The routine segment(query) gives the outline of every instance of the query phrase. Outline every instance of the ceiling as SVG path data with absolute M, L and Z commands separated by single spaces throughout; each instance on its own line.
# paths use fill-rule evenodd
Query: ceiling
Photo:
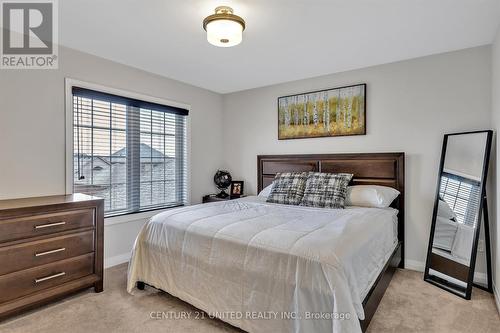
M 220 93 L 226 93 L 412 58 L 491 43 L 500 21 L 500 1 L 494 0 L 239 0 L 59 0 L 60 44 Z M 203 18 L 211 14 L 217 5 L 229 5 L 247 21 L 242 44 L 231 48 L 219 48 L 208 44 L 202 25 Z

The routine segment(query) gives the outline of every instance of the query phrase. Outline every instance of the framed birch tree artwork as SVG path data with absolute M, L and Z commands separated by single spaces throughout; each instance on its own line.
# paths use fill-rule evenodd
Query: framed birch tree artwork
M 294 95 L 278 97 L 278 136 L 279 140 L 288 139 L 357 135 L 366 135 L 366 84 L 355 85 Z

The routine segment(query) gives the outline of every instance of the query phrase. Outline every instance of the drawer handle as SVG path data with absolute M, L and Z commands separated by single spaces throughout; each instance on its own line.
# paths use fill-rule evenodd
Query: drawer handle
M 41 252 L 35 253 L 35 257 L 38 257 L 47 255 L 64 251 L 67 249 L 63 247 L 64 248 L 60 248 L 43 252 Z
M 33 228 L 37 229 L 40 229 L 52 227 L 64 225 L 67 223 L 64 221 L 62 221 L 60 222 L 53 223 L 41 225 L 37 225 Z
M 34 281 L 36 284 L 49 280 L 66 275 L 66 273 L 65 272 L 62 272 L 52 275 L 40 278 L 36 278 Z

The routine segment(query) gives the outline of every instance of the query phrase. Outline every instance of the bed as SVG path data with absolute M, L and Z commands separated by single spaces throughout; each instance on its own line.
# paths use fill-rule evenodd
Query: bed
M 436 225 L 432 252 L 467 266 L 470 264 L 470 250 L 473 245 L 472 244 L 475 228 L 471 226 L 438 216 L 436 218 Z
M 455 221 L 438 215 L 436 218 L 436 227 L 433 246 L 434 247 L 450 252 L 454 243 L 458 228 L 458 223 Z
M 403 267 L 404 211 L 404 153 L 378 153 L 371 154 L 287 155 L 258 156 L 258 190 L 271 183 L 276 172 L 297 171 L 345 172 L 354 173 L 353 184 L 387 185 L 397 189 L 402 193 L 389 209 L 352 207 L 342 210 L 326 209 L 270 204 L 260 197 L 249 197 L 241 199 L 179 208 L 156 215 L 144 227 L 137 239 L 129 266 L 128 291 L 134 293 L 137 285 L 140 290 L 144 283 L 163 290 L 226 322 L 250 332 L 358 332 L 366 329 L 388 285 L 396 267 Z
M 458 222 L 456 215 L 450 207 L 445 201 L 440 199 L 438 207 L 432 252 L 440 255 L 446 258 L 460 263 L 466 266 L 469 266 L 470 256 L 470 250 L 472 246 L 473 237 L 475 228 L 467 224 Z

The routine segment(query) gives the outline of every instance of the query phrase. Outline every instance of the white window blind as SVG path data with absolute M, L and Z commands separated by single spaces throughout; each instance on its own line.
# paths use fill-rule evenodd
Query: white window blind
M 450 207 L 456 214 L 458 223 L 462 223 L 470 226 L 475 227 L 478 215 L 480 202 L 480 182 L 459 176 L 444 172 L 441 178 L 440 191 L 439 195 Z
M 117 96 L 77 87 L 72 87 L 73 95 L 74 175 L 74 192 L 83 193 L 105 198 L 105 216 L 111 216 L 182 205 L 186 204 L 187 192 L 186 119 L 189 112 L 184 109 Z

